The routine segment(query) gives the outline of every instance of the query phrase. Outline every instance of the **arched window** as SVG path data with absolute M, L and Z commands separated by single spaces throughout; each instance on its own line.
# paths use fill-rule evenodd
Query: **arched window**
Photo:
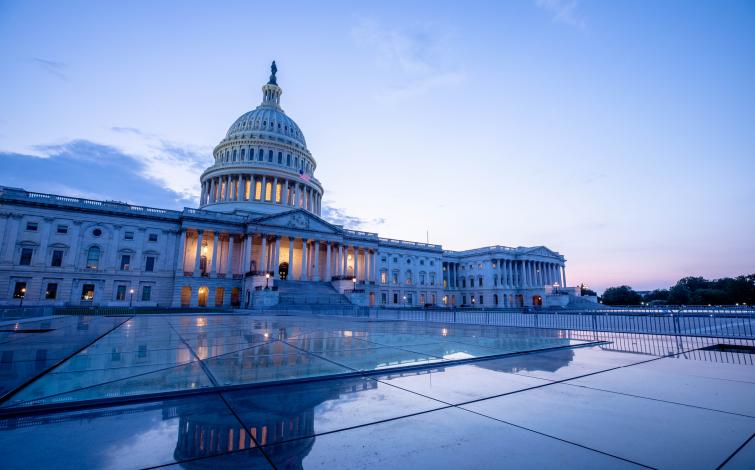
M 240 155 L 241 157 L 240 159 L 243 161 L 245 158 L 245 152 L 246 154 L 245 150 L 247 149 L 243 148 L 242 147 Z
M 261 147 L 258 152 L 258 161 L 263 161 L 264 157 L 264 151 Z
M 233 149 L 232 157 L 232 161 L 236 161 L 237 154 L 237 150 L 235 149 Z
M 278 152 L 278 157 L 277 162 L 278 164 L 282 164 L 283 156 L 282 152 Z
M 268 153 L 268 162 L 273 162 L 273 150 L 269 150 Z
M 287 154 L 287 161 L 286 165 L 290 167 L 291 165 L 291 155 L 289 154 Z
M 89 248 L 87 256 L 87 262 L 86 267 L 89 269 L 97 269 L 101 253 L 101 249 L 97 246 L 93 246 Z

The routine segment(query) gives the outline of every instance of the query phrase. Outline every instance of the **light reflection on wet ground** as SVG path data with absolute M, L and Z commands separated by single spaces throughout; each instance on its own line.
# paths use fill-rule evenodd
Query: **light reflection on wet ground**
M 0 415 L 0 447 L 25 450 L 6 454 L 5 468 L 135 468 L 173 464 L 186 468 L 248 467 L 309 468 L 357 468 L 383 466 L 426 468 L 577 467 L 609 468 L 641 465 L 663 468 L 715 468 L 735 453 L 755 432 L 755 372 L 750 354 L 702 351 L 717 339 L 478 326 L 372 321 L 325 317 L 183 316 L 132 318 L 10 397 Z M 106 403 L 80 408 L 10 415 L 13 406 L 40 403 L 71 404 L 75 401 L 189 389 L 207 392 L 128 404 Z M 728 464 L 753 467 L 752 440 Z M 455 364 L 449 361 L 565 346 L 561 348 Z M 0 346 L 20 354 L 20 338 L 11 337 Z M 318 380 L 280 385 L 274 381 L 317 376 Z M 74 327 L 67 324 L 69 355 L 75 341 Z M 251 383 L 255 387 L 230 390 L 212 388 Z M 114 319 L 101 318 L 100 328 L 117 326 Z M 4 362 L 2 380 L 12 375 Z M 607 341 L 596 346 L 584 346 L 589 341 Z

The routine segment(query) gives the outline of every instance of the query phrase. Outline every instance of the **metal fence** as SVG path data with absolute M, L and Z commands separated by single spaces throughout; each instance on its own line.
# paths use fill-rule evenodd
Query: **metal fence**
M 660 313 L 656 311 L 649 313 L 642 313 L 611 310 L 601 311 L 588 310 L 580 311 L 552 311 L 542 310 L 518 311 L 490 310 L 486 311 L 466 310 L 382 309 L 372 309 L 370 317 L 379 320 L 425 321 L 432 322 L 483 325 L 548 328 L 575 330 L 677 335 L 755 339 L 755 315 L 732 310 L 724 312 L 710 313 Z

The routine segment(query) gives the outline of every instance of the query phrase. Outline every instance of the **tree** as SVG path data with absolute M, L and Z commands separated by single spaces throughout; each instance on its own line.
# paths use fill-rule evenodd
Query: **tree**
M 667 302 L 669 297 L 669 290 L 665 289 L 656 289 L 642 297 L 645 303 L 656 302 L 656 303 L 661 302 Z
M 629 286 L 624 285 L 617 287 L 611 287 L 605 290 L 601 299 L 602 303 L 608 305 L 639 305 L 642 299 L 640 295 Z

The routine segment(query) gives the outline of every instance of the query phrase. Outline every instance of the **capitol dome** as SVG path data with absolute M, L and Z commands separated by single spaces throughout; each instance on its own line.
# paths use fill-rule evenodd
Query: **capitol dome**
M 279 104 L 282 90 L 277 83 L 277 66 L 272 62 L 270 80 L 262 88 L 263 96 L 262 103 L 254 109 L 240 116 L 230 127 L 225 137 L 216 147 L 213 152 L 215 163 L 201 175 L 202 193 L 199 208 L 229 212 L 240 210 L 263 213 L 274 213 L 301 208 L 320 216 L 323 188 L 314 176 L 316 162 L 306 146 L 304 135 L 294 120 L 287 116 Z

